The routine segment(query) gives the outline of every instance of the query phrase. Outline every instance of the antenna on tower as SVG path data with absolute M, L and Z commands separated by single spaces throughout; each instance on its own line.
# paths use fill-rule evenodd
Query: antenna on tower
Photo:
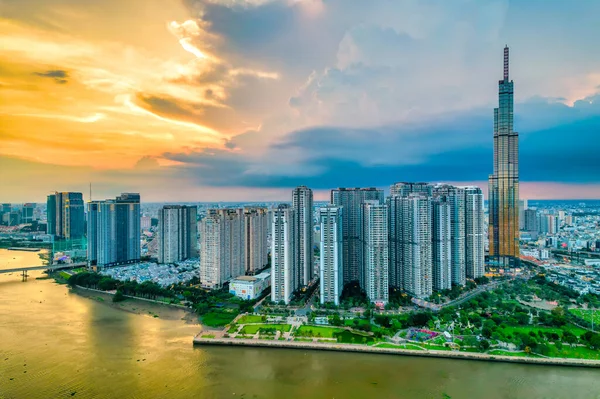
M 92 199 L 92 184 L 90 181 L 89 186 L 89 200 L 91 203 Z
M 509 77 L 509 48 L 506 44 L 504 50 L 504 81 L 508 81 Z

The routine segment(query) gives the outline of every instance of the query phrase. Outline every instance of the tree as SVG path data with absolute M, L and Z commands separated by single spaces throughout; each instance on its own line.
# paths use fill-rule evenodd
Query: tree
M 570 345 L 575 345 L 573 344 L 577 343 L 577 337 L 570 331 L 568 330 L 563 333 L 563 337 L 562 338 L 564 342 L 569 344 Z
M 479 348 L 484 351 L 488 350 L 490 346 L 490 344 L 488 340 L 483 340 L 479 342 Z
M 335 313 L 330 319 L 329 321 L 332 325 L 337 326 L 342 326 L 343 324 L 343 322 L 338 313 Z
M 120 302 L 126 299 L 126 298 L 121 291 L 121 290 L 118 289 L 112 299 L 112 301 L 116 303 L 116 302 Z

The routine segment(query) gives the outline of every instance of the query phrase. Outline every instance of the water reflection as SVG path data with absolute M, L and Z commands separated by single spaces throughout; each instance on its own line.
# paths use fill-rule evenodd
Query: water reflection
M 29 280 L 22 284 L 17 276 L 0 275 L 0 396 L 19 398 L 70 398 L 73 392 L 76 398 L 275 398 L 442 398 L 444 393 L 454 398 L 600 398 L 600 381 L 597 370 L 376 355 L 290 350 L 245 348 L 192 347 L 191 338 L 200 328 L 179 321 L 136 315 L 112 308 L 109 303 L 79 296 L 50 280 Z M 37 261 L 37 253 L 23 253 L 22 262 Z M 0 251 L 0 268 L 7 254 Z

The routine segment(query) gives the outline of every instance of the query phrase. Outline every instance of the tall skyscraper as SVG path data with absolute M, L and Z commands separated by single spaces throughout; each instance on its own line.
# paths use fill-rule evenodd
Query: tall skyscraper
M 451 207 L 450 213 L 451 223 L 451 262 L 452 266 L 451 275 L 451 282 L 456 285 L 463 286 L 466 284 L 466 278 L 465 241 L 466 237 L 465 222 L 465 189 L 445 184 L 441 184 L 434 187 L 434 197 L 439 200 L 445 201 L 449 203 Z
M 396 196 L 407 197 L 409 194 L 414 193 L 422 192 L 429 196 L 432 196 L 433 187 L 431 184 L 424 182 L 398 182 L 390 185 L 390 196 Z
M 539 227 L 537 211 L 536 209 L 526 209 L 524 212 L 524 230 L 531 233 L 537 234 L 539 231 Z
M 421 298 L 428 298 L 432 293 L 433 288 L 432 235 L 432 199 L 425 193 L 412 193 L 401 199 L 402 207 L 401 211 L 402 229 L 400 244 L 402 248 L 402 265 L 401 269 L 403 273 L 404 289 L 416 297 Z
M 245 243 L 246 247 L 245 252 L 245 270 L 246 274 L 252 275 L 257 273 L 267 266 L 268 262 L 268 229 L 269 229 L 267 212 L 267 208 L 248 208 L 244 210 L 245 238 Z
M 485 272 L 485 264 L 484 260 L 485 250 L 484 217 L 484 201 L 483 194 L 480 188 L 476 187 L 465 187 L 465 233 L 466 231 L 465 247 L 466 276 L 473 279 L 484 276 Z
M 48 233 L 59 239 L 64 239 L 69 240 L 80 239 L 84 237 L 85 224 L 84 205 L 82 193 L 70 192 L 57 192 L 47 197 L 47 205 Z
M 368 297 L 371 302 L 379 305 L 385 305 L 389 300 L 389 258 L 388 235 L 388 221 L 387 206 L 376 200 L 368 200 L 363 202 L 361 215 L 362 217 L 362 233 L 361 238 L 364 269 L 364 289 Z
M 521 199 L 523 200 L 519 200 L 519 228 L 520 230 L 524 230 L 524 221 L 525 217 L 524 213 L 528 208 L 528 200 L 526 199 Z
M 493 173 L 489 177 L 489 253 L 491 260 L 496 261 L 502 266 L 513 267 L 519 265 L 519 190 L 518 133 L 513 131 L 513 116 L 514 96 L 513 81 L 509 79 L 509 48 L 504 47 L 504 72 L 503 79 L 499 81 L 499 107 L 494 109 L 494 152 Z
M 22 207 L 21 215 L 22 223 L 32 223 L 34 218 L 34 214 L 35 204 L 33 203 L 24 203 Z
M 313 246 L 313 191 L 305 186 L 299 186 L 293 190 L 292 197 L 292 206 L 296 220 L 295 222 L 297 246 L 296 254 L 297 258 L 296 263 L 298 266 L 298 280 L 301 285 L 307 286 L 314 279 L 313 262 L 314 255 Z
M 450 203 L 441 199 L 433 200 L 432 207 L 432 247 L 433 269 L 432 273 L 433 277 L 433 289 L 438 290 L 451 289 L 451 278 L 452 264 L 451 249 L 452 245 L 451 234 L 452 230 L 451 225 L 451 220 L 452 208 Z
M 140 215 L 140 195 L 136 193 L 123 193 L 114 200 L 88 202 L 88 261 L 90 266 L 103 267 L 139 262 L 141 255 L 140 243 L 141 239 Z
M 216 289 L 221 288 L 223 284 L 232 279 L 245 274 L 245 264 L 246 260 L 245 253 L 246 246 L 245 241 L 244 209 L 209 209 L 206 216 L 200 223 L 200 277 L 201 283 L 205 288 Z
M 295 234 L 297 230 L 295 224 L 296 218 L 294 210 L 285 203 L 272 210 L 271 241 L 271 299 L 274 303 L 282 301 L 287 304 L 290 302 L 293 293 L 298 289 L 299 285 L 297 269 L 296 240 Z
M 361 236 L 362 219 L 361 214 L 361 204 L 366 201 L 374 200 L 382 204 L 384 203 L 384 194 L 382 190 L 374 188 L 339 188 L 331 191 L 331 204 L 343 208 L 342 219 L 343 243 L 343 277 L 344 284 L 354 281 L 358 281 L 363 289 L 365 288 L 364 283 L 364 271 Z
M 328 205 L 319 209 L 320 235 L 321 233 L 320 246 L 320 265 L 319 269 L 320 279 L 320 303 L 334 303 L 337 307 L 343 288 L 343 270 L 342 247 L 343 243 L 342 222 L 342 218 L 343 208 L 332 205 Z
M 196 206 L 173 205 L 165 205 L 159 210 L 158 215 L 159 222 L 158 231 L 158 259 L 159 263 L 172 263 L 190 258 L 194 258 L 198 257 L 198 240 L 196 219 L 197 211 Z

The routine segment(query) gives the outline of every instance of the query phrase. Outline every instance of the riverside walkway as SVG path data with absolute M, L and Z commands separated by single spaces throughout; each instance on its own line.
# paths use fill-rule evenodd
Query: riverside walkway
M 217 338 L 202 338 L 200 333 L 193 340 L 194 345 L 233 346 L 289 349 L 316 350 L 371 353 L 441 358 L 487 361 L 495 361 L 526 364 L 579 367 L 600 368 L 600 361 L 579 359 L 557 358 L 540 358 L 518 357 L 468 352 L 425 350 L 416 350 L 385 348 L 380 347 L 354 344 L 331 343 L 299 342 L 291 341 L 243 339 Z

